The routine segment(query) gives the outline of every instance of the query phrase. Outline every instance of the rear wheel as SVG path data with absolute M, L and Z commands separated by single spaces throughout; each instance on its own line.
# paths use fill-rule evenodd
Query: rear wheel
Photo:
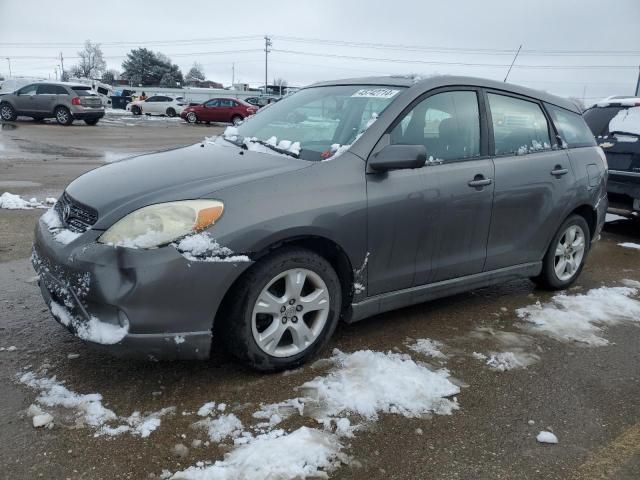
M 543 260 L 543 268 L 541 274 L 533 280 L 542 287 L 553 290 L 565 289 L 575 282 L 582 270 L 589 250 L 590 240 L 590 230 L 584 218 L 578 215 L 571 215 L 562 225 L 554 237 Z
M 341 307 L 341 291 L 339 279 L 331 265 L 323 258 L 311 251 L 299 247 L 282 250 L 262 260 L 253 267 L 235 288 L 227 302 L 228 308 L 224 314 L 223 335 L 231 353 L 254 368 L 264 371 L 272 371 L 296 367 L 317 353 L 327 342 L 336 328 Z
M 166 109 L 166 115 L 169 117 L 174 117 L 176 116 L 176 112 L 174 108 L 170 107 Z
M 98 123 L 99 119 L 100 118 L 95 118 L 91 119 L 86 119 L 84 120 L 87 125 L 94 126 Z
M 8 103 L 2 103 L 0 106 L 0 118 L 4 121 L 15 121 L 17 118 L 17 113 L 13 107 Z
M 198 120 L 197 115 L 193 112 L 189 112 L 186 117 L 186 118 L 188 122 L 193 124 L 197 122 Z
M 60 106 L 55 109 L 54 113 L 56 120 L 60 125 L 68 126 L 73 122 L 73 118 L 69 110 L 66 107 Z
M 135 105 L 131 107 L 131 111 L 133 115 L 141 115 L 142 113 L 142 111 L 140 107 L 136 105 Z
M 233 124 L 237 126 L 238 125 L 243 121 L 243 117 L 239 115 L 235 115 L 237 116 L 233 116 L 231 120 Z

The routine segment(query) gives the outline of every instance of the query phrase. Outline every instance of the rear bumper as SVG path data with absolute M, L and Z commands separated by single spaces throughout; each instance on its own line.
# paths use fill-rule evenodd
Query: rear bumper
M 640 201 L 635 201 L 640 199 L 640 173 L 609 171 L 609 175 L 607 187 L 610 205 L 612 208 L 620 210 L 640 211 Z
M 136 250 L 99 244 L 95 241 L 101 232 L 89 230 L 67 245 L 59 244 L 41 219 L 36 228 L 32 263 L 38 275 L 42 295 L 55 320 L 80 338 L 120 356 L 161 360 L 168 359 L 200 359 L 209 357 L 211 342 L 213 321 L 224 296 L 232 284 L 252 263 L 210 262 L 188 261 L 172 246 L 149 250 Z M 106 331 L 117 334 L 106 337 L 90 333 Z
M 72 114 L 74 119 L 82 120 L 89 119 L 98 119 L 103 118 L 105 114 L 103 110 L 97 110 L 95 111 L 88 110 L 84 111 L 78 111 L 80 112 L 73 111 Z

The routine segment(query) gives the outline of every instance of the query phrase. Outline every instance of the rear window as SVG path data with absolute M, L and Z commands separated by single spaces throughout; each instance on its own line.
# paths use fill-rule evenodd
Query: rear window
M 560 136 L 565 144 L 571 148 L 589 146 L 595 146 L 596 142 L 593 134 L 583 119 L 579 114 L 552 105 L 546 104 L 546 107 L 550 114 Z
M 93 93 L 90 87 L 86 87 L 78 86 L 76 87 L 71 87 L 74 92 L 79 96 L 89 96 L 93 95 Z
M 621 110 L 626 109 L 626 107 L 616 106 L 608 106 L 606 107 L 595 107 L 588 110 L 582 115 L 584 119 L 593 133 L 595 137 L 605 137 L 609 135 L 609 123 L 617 114 Z

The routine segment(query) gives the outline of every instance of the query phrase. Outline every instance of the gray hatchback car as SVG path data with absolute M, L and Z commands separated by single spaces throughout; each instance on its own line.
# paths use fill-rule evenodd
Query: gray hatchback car
M 0 95 L 0 118 L 4 121 L 14 121 L 19 116 L 31 117 L 35 119 L 54 118 L 59 124 L 68 126 L 75 120 L 83 120 L 89 125 L 96 125 L 105 112 L 101 99 L 87 85 L 63 82 L 52 83 L 48 82 L 40 82 L 25 86 L 12 93 Z
M 530 278 L 545 288 L 564 289 L 576 280 L 605 219 L 607 167 L 605 157 L 573 103 L 561 98 L 512 85 L 474 78 L 441 76 L 422 80 L 405 77 L 366 78 L 321 83 L 305 88 L 215 138 L 193 146 L 138 157 L 103 166 L 72 181 L 54 208 L 44 215 L 36 228 L 33 263 L 39 274 L 41 291 L 55 318 L 83 340 L 109 345 L 113 352 L 161 358 L 201 358 L 209 356 L 213 336 L 241 360 L 260 370 L 291 368 L 310 358 L 328 341 L 340 319 L 350 323 L 389 310 L 513 279 Z

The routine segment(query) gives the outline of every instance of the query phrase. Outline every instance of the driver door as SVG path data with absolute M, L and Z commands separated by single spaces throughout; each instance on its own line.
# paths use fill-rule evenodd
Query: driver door
M 202 116 L 201 120 L 208 121 L 221 121 L 218 119 L 219 115 L 218 113 L 219 107 L 219 99 L 213 99 L 208 101 L 204 104 L 204 108 L 202 112 Z
M 36 96 L 38 84 L 31 84 L 20 89 L 16 95 L 15 104 L 16 109 L 19 114 L 33 114 L 36 110 Z
M 142 105 L 142 109 L 143 113 L 148 114 L 158 114 L 159 106 L 160 105 L 158 96 L 152 96 L 145 100 Z

